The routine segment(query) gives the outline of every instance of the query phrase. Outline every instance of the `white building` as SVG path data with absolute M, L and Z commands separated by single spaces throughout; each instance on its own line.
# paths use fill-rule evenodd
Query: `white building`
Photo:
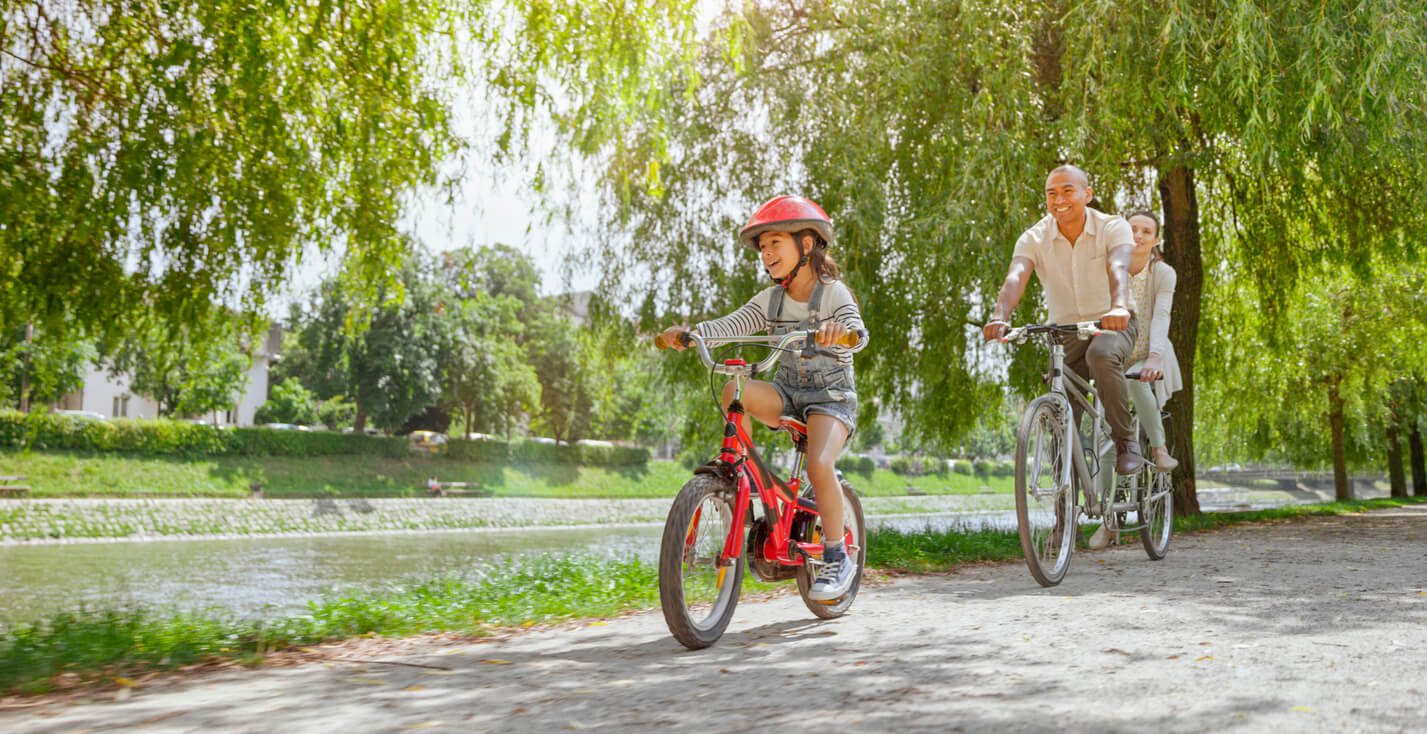
M 79 410 L 101 414 L 107 418 L 153 418 L 158 416 L 158 404 L 152 399 L 134 394 L 123 377 L 114 377 L 100 365 L 91 365 L 80 390 L 69 394 L 55 404 L 55 408 L 65 410 Z M 267 400 L 269 367 L 281 357 L 282 325 L 274 323 L 270 327 L 264 339 L 251 349 L 251 362 L 243 389 L 235 395 L 233 407 L 215 416 L 195 416 L 207 419 L 215 418 L 221 424 L 251 427 L 256 410 Z

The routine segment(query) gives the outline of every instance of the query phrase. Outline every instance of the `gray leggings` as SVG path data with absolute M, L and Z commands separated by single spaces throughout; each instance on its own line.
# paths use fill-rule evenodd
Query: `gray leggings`
M 1165 432 L 1157 399 L 1153 391 L 1153 383 L 1148 383 L 1137 380 L 1127 380 L 1130 396 L 1134 404 L 1137 417 L 1149 441 L 1151 447 L 1163 447 L 1165 443 Z

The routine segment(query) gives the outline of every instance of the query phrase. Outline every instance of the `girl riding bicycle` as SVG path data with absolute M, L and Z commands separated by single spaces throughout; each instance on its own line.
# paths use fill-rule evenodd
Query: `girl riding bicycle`
M 855 429 L 857 404 L 852 354 L 866 347 L 866 335 L 852 348 L 833 345 L 843 335 L 865 329 L 853 293 L 839 278 L 839 268 L 825 250 L 833 240 L 831 219 L 815 202 L 798 196 L 778 196 L 761 205 L 739 233 L 743 244 L 758 253 L 774 285 L 760 292 L 734 313 L 695 325 L 694 330 L 704 337 L 746 336 L 765 331 L 776 336 L 795 330 L 817 329 L 817 349 L 785 353 L 771 383 L 752 381 L 744 386 L 742 401 L 749 414 L 775 429 L 784 415 L 807 423 L 807 468 L 824 528 L 843 528 L 842 494 L 834 462 Z M 847 592 L 859 570 L 849 556 L 839 533 L 824 532 L 823 565 L 808 594 L 814 600 L 834 600 Z M 682 350 L 678 337 L 687 328 L 675 325 L 662 332 L 663 339 Z M 725 412 L 733 399 L 736 386 L 732 381 L 723 388 L 722 403 Z

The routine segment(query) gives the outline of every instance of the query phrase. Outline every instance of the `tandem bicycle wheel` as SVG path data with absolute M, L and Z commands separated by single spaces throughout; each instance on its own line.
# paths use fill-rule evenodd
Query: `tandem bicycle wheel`
M 710 475 L 696 475 L 680 490 L 670 509 L 660 545 L 659 586 L 662 610 L 670 632 L 685 648 L 696 649 L 708 647 L 719 639 L 730 622 L 738 600 L 745 567 L 742 553 L 725 564 L 721 560 L 726 541 L 732 532 L 738 532 L 736 549 L 742 546 L 741 518 L 735 518 L 735 490 L 728 481 Z
M 1152 470 L 1150 462 L 1146 462 L 1144 486 L 1139 504 L 1140 536 L 1146 554 L 1152 560 L 1160 560 L 1165 557 L 1173 530 L 1173 485 L 1170 473 Z
M 1015 501 L 1019 533 L 1025 560 L 1032 575 L 1043 587 L 1059 584 L 1067 571 L 1078 531 L 1075 493 L 1063 470 L 1069 424 L 1062 415 L 1062 403 L 1050 395 L 1043 395 L 1032 401 L 1025 411 L 1018 428 L 1015 473 Z

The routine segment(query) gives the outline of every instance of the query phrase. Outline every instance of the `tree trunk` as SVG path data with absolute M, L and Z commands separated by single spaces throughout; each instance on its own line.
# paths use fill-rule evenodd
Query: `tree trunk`
M 1427 460 L 1424 460 L 1423 442 L 1418 422 L 1414 420 L 1411 424 L 1408 436 L 1409 453 L 1413 483 L 1413 493 L 1417 496 L 1427 496 Z
M 1403 464 L 1398 425 L 1399 420 L 1396 415 L 1388 415 L 1385 431 L 1387 446 L 1388 470 L 1392 497 L 1404 497 L 1408 496 Z
M 1348 501 L 1353 499 L 1351 487 L 1347 478 L 1344 433 L 1344 401 L 1340 392 L 1340 378 L 1335 377 L 1328 381 L 1329 399 L 1329 419 L 1331 431 L 1331 450 L 1333 463 L 1335 487 L 1335 498 L 1339 501 Z
M 475 402 L 471 401 L 464 404 L 466 430 L 463 438 L 469 438 L 471 433 L 473 433 L 473 424 L 472 420 Z
M 1165 260 L 1176 270 L 1178 276 L 1169 335 L 1183 376 L 1183 388 L 1168 402 L 1171 413 L 1170 429 L 1173 439 L 1173 454 L 1179 463 L 1173 474 L 1176 513 L 1184 516 L 1200 514 L 1196 484 L 1193 435 L 1194 411 L 1194 363 L 1200 317 L 1203 279 L 1198 212 L 1193 169 L 1178 163 L 1161 174 L 1158 187 L 1164 213 Z
M 363 433 L 366 426 L 367 416 L 367 411 L 360 405 L 356 407 L 354 419 L 354 433 Z

